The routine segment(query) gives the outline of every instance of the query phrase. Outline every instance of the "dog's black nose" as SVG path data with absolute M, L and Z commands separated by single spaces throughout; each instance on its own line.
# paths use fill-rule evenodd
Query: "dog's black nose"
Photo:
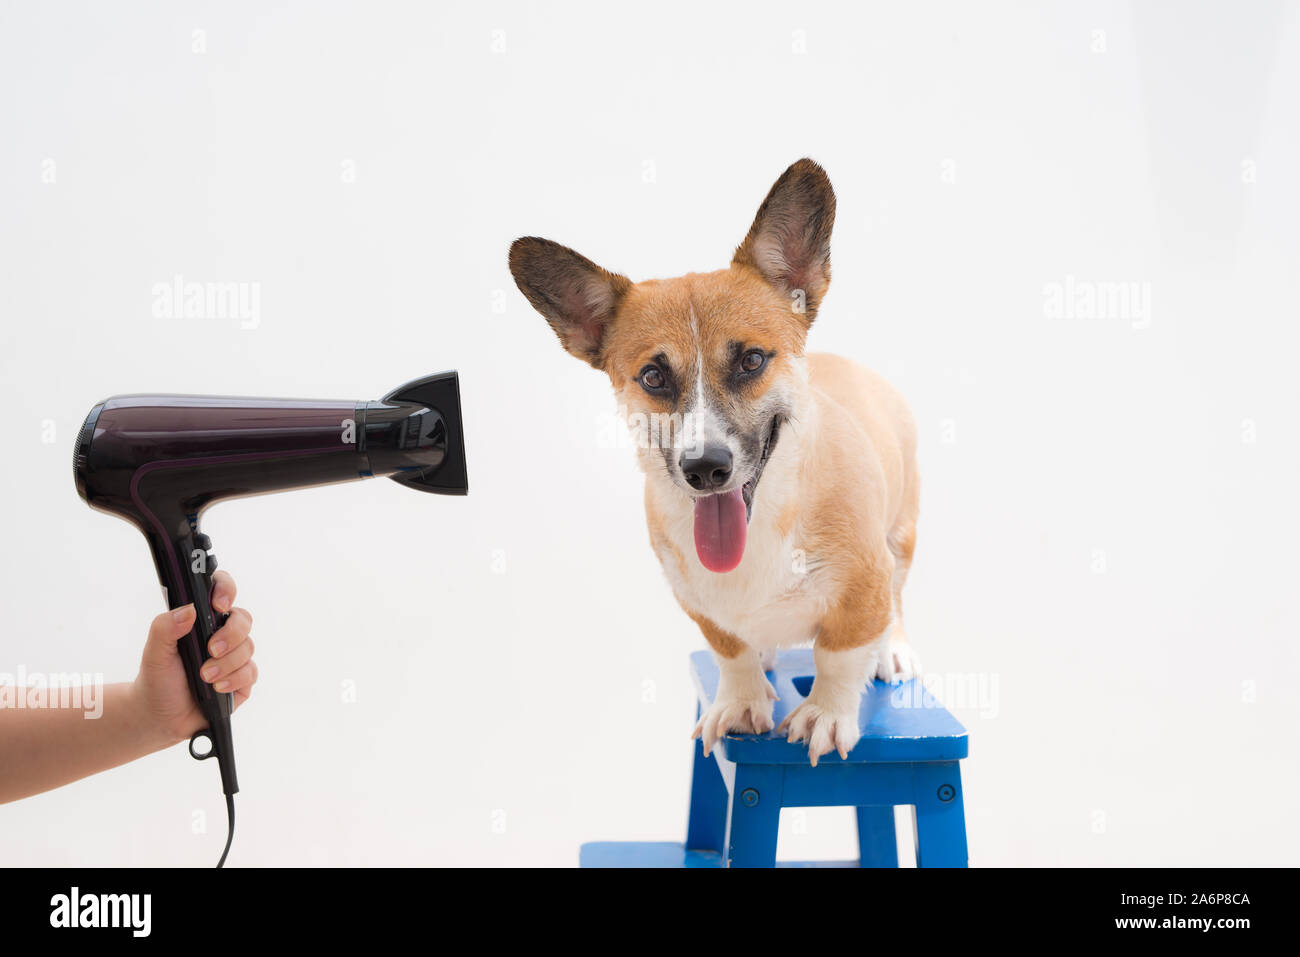
M 697 456 L 693 450 L 682 455 L 679 464 L 682 472 L 689 485 L 696 490 L 704 491 L 720 487 L 728 481 L 731 475 L 733 459 L 730 450 L 724 445 L 706 445 Z

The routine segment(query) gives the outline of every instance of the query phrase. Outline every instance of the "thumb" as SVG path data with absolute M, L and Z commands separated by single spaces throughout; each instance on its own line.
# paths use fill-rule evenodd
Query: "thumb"
M 176 641 L 192 629 L 195 619 L 195 609 L 193 603 L 161 614 L 152 621 L 143 656 L 143 664 L 148 665 L 158 665 L 176 657 L 178 653 L 176 646 Z

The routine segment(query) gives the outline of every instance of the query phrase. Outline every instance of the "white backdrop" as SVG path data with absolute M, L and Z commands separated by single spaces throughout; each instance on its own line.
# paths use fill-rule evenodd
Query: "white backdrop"
M 160 596 L 142 536 L 78 500 L 68 465 L 78 424 L 99 398 L 133 390 L 375 399 L 407 379 L 454 366 L 462 376 L 471 496 L 421 497 L 384 480 L 219 505 L 205 524 L 254 619 L 262 681 L 235 723 L 242 792 L 231 864 L 572 864 L 584 839 L 679 839 L 684 831 L 693 709 L 685 656 L 704 642 L 673 600 L 647 543 L 632 452 L 601 441 L 613 403 L 604 378 L 567 356 L 510 282 L 505 251 L 516 235 L 547 235 L 637 279 L 723 267 L 773 179 L 804 154 L 825 165 L 839 194 L 832 288 L 809 343 L 879 367 L 905 391 L 920 421 L 923 494 L 920 541 L 907 595 L 910 634 L 972 733 L 965 779 L 973 864 L 1295 864 L 1297 853 L 1297 576 L 1296 326 L 1300 304 L 1300 17 L 1295 3 L 1221 4 L 675 4 L 643 5 L 199 3 L 59 4 L 0 5 L 0 397 L 6 410 L 0 671 L 88 671 L 128 680 Z M 214 864 L 226 828 L 215 766 L 190 761 L 182 747 L 0 810 L 0 861 L 9 864 Z M 175 278 L 243 284 L 260 297 L 253 319 L 158 317 L 153 288 Z M 853 845 L 848 812 L 818 811 L 783 818 L 781 857 L 837 857 Z

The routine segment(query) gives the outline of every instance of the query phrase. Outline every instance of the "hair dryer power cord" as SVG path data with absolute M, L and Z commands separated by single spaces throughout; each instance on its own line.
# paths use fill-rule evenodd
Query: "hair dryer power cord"
M 228 835 L 224 850 L 219 861 L 216 865 L 217 869 L 222 869 L 224 865 L 232 844 L 235 822 L 234 799 L 233 794 L 225 794 L 228 813 Z

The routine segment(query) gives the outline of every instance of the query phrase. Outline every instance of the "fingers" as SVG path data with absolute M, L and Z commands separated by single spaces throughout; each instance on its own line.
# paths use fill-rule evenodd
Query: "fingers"
M 245 692 L 245 697 L 249 693 L 257 678 L 257 669 L 255 663 L 250 661 L 241 667 L 222 677 L 213 683 L 214 690 L 220 693 L 233 693 L 239 691 Z
M 233 608 L 226 623 L 213 635 L 208 644 L 208 653 L 214 658 L 220 658 L 248 639 L 252 624 L 251 614 L 244 608 Z
M 209 643 L 208 650 L 211 658 L 202 666 L 201 675 L 218 693 L 234 693 L 236 707 L 250 696 L 252 685 L 256 682 L 258 673 L 256 664 L 252 660 L 254 652 L 254 643 L 250 636 L 252 621 L 251 614 L 245 609 L 236 607 L 231 609 L 227 622 L 213 636 Z M 233 594 L 233 581 L 230 585 Z
M 152 620 L 143 655 L 143 662 L 153 667 L 162 667 L 170 659 L 177 655 L 176 641 L 192 629 L 195 618 L 195 607 L 191 604 L 158 615 Z
M 152 638 L 155 631 L 159 631 L 160 635 L 170 640 L 178 638 L 188 633 L 193 625 L 196 613 L 194 604 L 191 603 L 181 607 L 159 615 L 154 620 L 151 630 L 150 637 Z
M 202 668 L 201 673 L 202 678 L 209 683 L 214 685 L 215 690 L 224 692 L 231 689 L 219 687 L 222 681 L 252 660 L 254 642 L 250 638 L 240 643 L 220 658 L 209 659 Z
M 223 613 L 230 611 L 233 606 L 237 590 L 233 577 L 226 570 L 219 570 L 214 573 L 214 582 L 211 597 L 212 606 L 217 611 Z

